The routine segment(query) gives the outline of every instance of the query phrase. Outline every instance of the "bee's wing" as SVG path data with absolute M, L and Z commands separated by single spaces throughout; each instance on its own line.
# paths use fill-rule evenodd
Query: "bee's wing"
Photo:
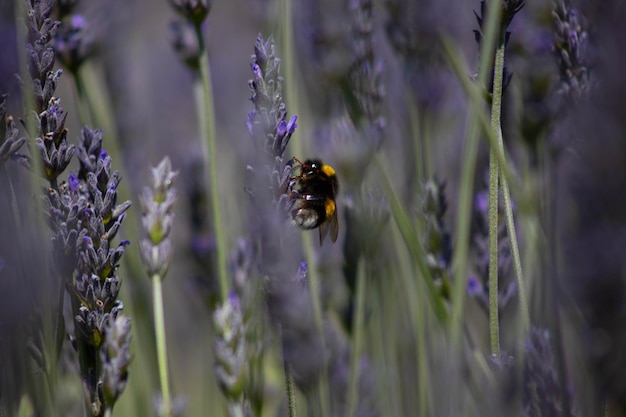
M 331 217 L 319 226 L 320 246 L 322 245 L 326 235 L 330 232 L 330 238 L 333 243 L 337 241 L 339 227 L 338 220 L 337 212 L 335 211 Z

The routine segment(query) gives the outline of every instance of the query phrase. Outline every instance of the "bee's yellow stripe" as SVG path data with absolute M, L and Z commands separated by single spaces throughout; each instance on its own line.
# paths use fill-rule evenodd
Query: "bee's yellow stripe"
M 323 164 L 321 168 L 321 170 L 323 173 L 329 177 L 335 176 L 335 171 L 331 166 L 324 164 Z
M 336 208 L 335 202 L 331 199 L 327 199 L 324 204 L 326 216 L 326 220 L 327 219 L 334 215 Z

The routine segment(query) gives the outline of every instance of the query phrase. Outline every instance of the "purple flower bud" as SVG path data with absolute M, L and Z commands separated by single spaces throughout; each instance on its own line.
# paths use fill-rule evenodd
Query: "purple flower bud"
M 467 289 L 468 295 L 473 296 L 475 296 L 480 294 L 484 291 L 483 290 L 481 283 L 479 282 L 475 276 L 470 276 L 468 280 L 468 284 Z
M 68 177 L 68 181 L 69 187 L 71 192 L 77 192 L 79 187 L 80 182 L 78 178 L 75 176 L 73 172 L 71 172 Z
M 307 262 L 304 261 L 300 263 L 297 273 L 297 280 L 299 281 L 306 282 L 306 280 L 308 273 L 308 266 Z
M 489 203 L 488 200 L 488 194 L 484 191 L 478 192 L 475 198 L 475 206 L 478 211 L 483 212 L 487 212 Z
M 279 137 L 284 137 L 287 131 L 287 122 L 286 124 L 285 120 L 281 120 L 278 124 L 276 128 L 276 135 Z
M 259 80 L 263 79 L 263 74 L 258 64 L 253 64 L 252 66 L 252 70 L 255 80 Z
M 83 29 L 85 26 L 85 20 L 83 16 L 79 14 L 76 14 L 72 16 L 71 20 L 71 24 L 74 29 Z
M 289 123 L 287 127 L 289 134 L 293 134 L 294 133 L 296 128 L 297 128 L 297 123 L 296 123 L 298 116 L 294 114 L 291 118 Z
M 246 121 L 246 126 L 249 134 L 252 135 L 253 135 L 254 129 L 254 118 L 256 113 L 254 112 L 249 112 Z
M 239 309 L 239 299 L 237 294 L 235 290 L 231 289 L 229 292 L 228 299 L 230 303 L 234 308 Z
M 104 160 L 108 156 L 108 152 L 104 149 L 100 152 L 99 158 L 100 160 Z

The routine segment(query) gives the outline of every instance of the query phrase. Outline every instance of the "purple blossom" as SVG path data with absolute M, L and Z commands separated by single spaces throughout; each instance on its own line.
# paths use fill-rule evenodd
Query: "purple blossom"
M 276 130 L 276 132 L 277 136 L 281 137 L 285 136 L 285 135 L 287 131 L 287 124 L 285 120 L 281 120 L 278 124 Z
M 69 187 L 72 192 L 77 192 L 79 187 L 80 182 L 78 178 L 75 176 L 73 172 L 71 172 L 68 177 L 68 181 Z
M 298 116 L 294 114 L 291 118 L 289 123 L 287 126 L 287 128 L 289 135 L 292 135 L 297 127 L 297 123 L 296 123 Z
M 473 275 L 469 277 L 468 282 L 467 291 L 469 296 L 475 296 L 483 293 L 483 289 L 482 285 L 478 279 L 474 276 Z
M 231 289 L 229 292 L 228 299 L 230 303 L 234 308 L 239 309 L 240 307 L 240 305 L 239 298 L 235 290 Z
M 71 24 L 74 29 L 81 29 L 85 27 L 85 20 L 83 16 L 79 14 L 76 14 L 72 16 L 71 20 Z
M 488 209 L 488 196 L 487 192 L 483 191 L 476 193 L 475 202 L 475 206 L 478 211 L 487 213 Z

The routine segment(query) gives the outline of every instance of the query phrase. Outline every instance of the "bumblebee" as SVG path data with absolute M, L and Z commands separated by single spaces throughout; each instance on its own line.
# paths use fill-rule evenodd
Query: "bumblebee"
M 288 187 L 287 194 L 292 203 L 290 213 L 293 223 L 303 229 L 309 229 L 319 228 L 320 246 L 323 242 L 326 236 L 330 231 L 330 238 L 333 243 L 338 239 L 338 219 L 335 198 L 338 188 L 338 184 L 335 170 L 330 166 L 323 163 L 319 160 L 307 160 L 303 162 L 294 157 L 288 162 L 292 167 L 292 173 Z

